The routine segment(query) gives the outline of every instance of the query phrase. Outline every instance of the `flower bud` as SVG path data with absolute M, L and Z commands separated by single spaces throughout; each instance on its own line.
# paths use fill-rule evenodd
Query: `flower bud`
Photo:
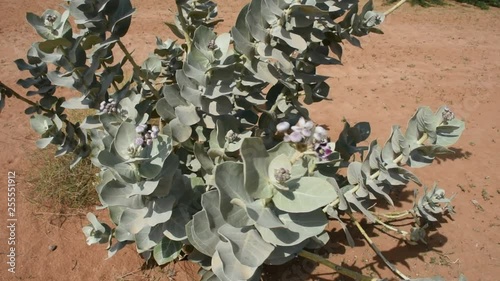
M 143 145 L 144 141 L 145 140 L 141 137 L 137 137 L 135 141 L 135 144 L 139 146 L 142 145 Z
M 139 133 L 143 133 L 147 127 L 147 125 L 143 124 L 141 124 L 136 127 L 136 132 Z
M 320 126 L 316 126 L 314 132 L 314 139 L 319 142 L 320 142 L 328 138 L 327 132 L 324 128 Z
M 288 122 L 284 121 L 277 124 L 276 128 L 278 132 L 284 132 L 288 130 L 289 130 L 290 126 L 290 124 Z

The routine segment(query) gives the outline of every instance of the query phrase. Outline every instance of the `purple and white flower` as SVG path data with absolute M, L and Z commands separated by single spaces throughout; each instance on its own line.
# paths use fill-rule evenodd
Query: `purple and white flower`
M 314 126 L 314 123 L 311 121 L 306 121 L 302 116 L 297 123 L 297 124 L 291 127 L 291 129 L 295 132 L 301 133 L 303 137 L 310 137 L 312 134 L 312 130 Z
M 106 113 L 112 113 L 116 112 L 116 101 L 115 101 L 111 98 L 107 100 L 109 101 L 102 101 L 100 104 L 100 108 L 99 108 L 101 112 Z
M 328 158 L 334 151 L 334 144 L 330 143 L 326 141 L 322 141 L 315 144 L 315 151 L 320 160 L 328 160 Z
M 135 129 L 138 135 L 138 136 L 135 141 L 135 145 L 144 147 L 153 143 L 153 139 L 157 139 L 159 132 L 159 128 L 156 126 L 151 126 L 147 124 L 138 124 Z

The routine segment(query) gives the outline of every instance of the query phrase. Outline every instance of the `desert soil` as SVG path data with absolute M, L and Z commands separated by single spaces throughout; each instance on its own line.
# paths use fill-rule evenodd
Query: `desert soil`
M 455 205 L 456 215 L 444 218 L 429 234 L 428 245 L 410 246 L 366 224 L 368 232 L 385 255 L 404 273 L 412 277 L 440 275 L 449 280 L 456 280 L 461 272 L 470 280 L 500 280 L 500 214 L 498 210 L 500 172 L 500 158 L 496 152 L 500 147 L 500 11 L 494 8 L 485 11 L 469 6 L 450 2 L 448 6 L 423 9 L 406 4 L 387 18 L 382 27 L 384 35 L 374 34 L 361 38 L 363 49 L 346 46 L 343 58 L 344 66 L 324 67 L 319 71 L 330 76 L 331 100 L 313 106 L 311 112 L 314 121 L 330 126 L 332 137 L 337 138 L 344 116 L 349 122 L 370 121 L 372 126 L 371 140 L 377 139 L 383 144 L 389 135 L 392 124 L 403 126 L 419 106 L 427 105 L 435 109 L 446 104 L 466 123 L 467 128 L 461 140 L 454 146 L 455 155 L 438 160 L 433 166 L 413 171 L 430 187 L 436 180 L 450 195 L 456 193 Z M 131 245 L 107 261 L 105 248 L 101 246 L 87 246 L 80 228 L 88 223 L 85 218 L 77 215 L 65 216 L 40 211 L 38 206 L 31 204 L 27 195 L 32 187 L 26 180 L 28 169 L 36 169 L 36 163 L 30 163 L 29 156 L 35 149 L 36 135 L 30 130 L 28 119 L 24 114 L 25 103 L 11 99 L 0 116 L 0 262 L 0 280 L 197 280 L 195 268 L 183 262 L 171 266 L 142 270 L 142 260 Z M 13 62 L 16 58 L 24 58 L 29 45 L 39 39 L 25 20 L 25 14 L 29 11 L 40 14 L 47 8 L 57 8 L 61 1 L 0 0 L 0 80 L 22 94 L 24 89 L 16 85 L 16 80 L 26 75 L 18 71 Z M 156 36 L 173 38 L 163 23 L 173 17 L 171 1 L 132 1 L 137 8 L 129 34 L 124 39 L 141 61 L 153 50 Z M 337 223 L 331 222 L 331 241 L 327 248 L 332 261 L 374 276 L 395 277 L 353 229 L 357 246 L 352 250 L 348 247 Z M 266 268 L 267 280 L 344 280 L 327 268 L 298 260 L 288 267 Z M 7 202 L 7 178 L 9 172 L 16 172 L 16 273 L 7 272 L 8 239 Z M 226 32 L 234 21 L 238 11 L 247 1 L 219 1 L 220 14 L 225 20 L 218 30 Z M 397 208 L 410 208 L 416 186 L 410 185 L 400 192 Z M 378 0 L 375 5 L 381 10 L 388 9 Z M 58 246 L 53 252 L 48 248 L 52 245 Z M 475 199 L 481 208 L 471 204 Z M 53 187 L 58 188 L 56 178 Z

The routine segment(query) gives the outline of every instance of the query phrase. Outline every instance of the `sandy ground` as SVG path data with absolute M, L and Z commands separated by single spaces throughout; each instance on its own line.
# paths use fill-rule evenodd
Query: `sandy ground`
M 407 246 L 367 225 L 370 234 L 386 256 L 403 272 L 412 277 L 430 276 L 438 274 L 449 280 L 456 280 L 461 272 L 471 280 L 500 280 L 500 216 L 496 200 L 500 199 L 500 175 L 496 170 L 500 165 L 500 158 L 496 153 L 500 142 L 500 14 L 498 9 L 483 11 L 469 6 L 451 3 L 451 6 L 426 9 L 405 5 L 389 17 L 383 25 L 384 35 L 373 34 L 362 39 L 363 49 L 346 46 L 342 66 L 320 68 L 320 72 L 332 76 L 330 80 L 332 100 L 314 106 L 311 111 L 315 121 L 327 125 L 332 129 L 331 136 L 336 137 L 342 125 L 341 120 L 344 115 L 350 122 L 371 121 L 373 138 L 385 143 L 393 124 L 405 125 L 418 106 L 428 105 L 435 109 L 444 104 L 450 106 L 458 118 L 466 120 L 467 128 L 462 138 L 454 147 L 456 153 L 453 157 L 442 158 L 433 166 L 414 171 L 426 185 L 431 186 L 435 180 L 451 194 L 456 193 L 456 215 L 445 218 L 439 226 L 431 231 L 428 246 Z M 35 149 L 36 136 L 30 131 L 28 119 L 23 113 L 25 105 L 16 100 L 9 100 L 0 118 L 0 226 L 0 280 L 198 280 L 193 267 L 185 263 L 141 271 L 142 260 L 131 246 L 107 261 L 104 246 L 86 246 L 81 227 L 87 224 L 86 219 L 78 216 L 61 216 L 41 212 L 25 198 L 29 186 L 25 177 L 27 169 L 34 168 L 27 158 Z M 61 1 L 12 1 L 0 0 L 0 80 L 22 94 L 23 89 L 14 83 L 26 74 L 18 72 L 12 61 L 24 56 L 29 45 L 37 39 L 36 34 L 25 20 L 25 12 L 30 11 L 40 14 L 47 8 L 55 8 Z M 172 19 L 171 5 L 166 1 L 132 1 L 137 10 L 130 31 L 125 40 L 131 49 L 135 49 L 140 61 L 154 48 L 155 36 L 163 38 L 173 37 L 162 22 Z M 353 249 L 346 248 L 345 239 L 337 224 L 332 222 L 332 239 L 327 248 L 330 253 L 330 260 L 375 276 L 394 276 L 353 229 L 357 246 Z M 267 280 L 344 280 L 324 267 L 297 260 L 291 267 L 267 268 Z M 13 221 L 7 221 L 7 180 L 9 171 L 16 173 L 16 273 L 7 272 L 9 224 Z M 220 31 L 227 31 L 240 9 L 247 1 L 220 1 L 220 14 L 226 21 L 220 25 Z M 409 186 L 400 193 L 400 208 L 410 207 L 415 186 Z M 477 200 L 484 210 L 478 210 L 470 201 Z M 58 245 L 55 251 L 48 250 L 50 245 Z M 377 7 L 384 11 L 380 1 L 376 1 Z

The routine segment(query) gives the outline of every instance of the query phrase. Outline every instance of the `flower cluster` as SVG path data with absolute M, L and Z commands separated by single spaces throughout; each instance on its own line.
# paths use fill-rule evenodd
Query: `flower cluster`
M 44 25 L 47 26 L 53 26 L 54 22 L 57 20 L 57 16 L 53 14 L 47 14 L 44 20 Z
M 239 135 L 232 130 L 230 130 L 226 133 L 225 138 L 225 140 L 229 143 L 233 143 L 239 141 L 240 139 Z
M 442 113 L 442 117 L 444 122 L 447 122 L 453 120 L 454 118 L 455 117 L 453 112 L 447 107 L 445 107 L 443 112 Z
M 136 132 L 140 135 L 136 138 L 135 143 L 135 145 L 144 147 L 152 144 L 153 140 L 157 138 L 159 132 L 159 128 L 156 126 L 151 126 L 147 124 L 141 124 L 136 127 Z
M 207 48 L 211 50 L 215 50 L 217 47 L 217 46 L 214 39 L 213 39 L 211 40 L 210 40 L 207 46 Z
M 333 153 L 334 149 L 333 145 L 328 140 L 328 135 L 326 129 L 321 126 L 315 126 L 312 121 L 306 121 L 302 116 L 294 126 L 290 126 L 290 123 L 286 122 L 287 121 L 281 122 L 277 125 L 277 131 L 285 134 L 283 139 L 285 142 L 300 143 L 307 143 L 312 144 L 317 155 L 321 160 L 327 160 L 329 156 Z
M 310 139 L 311 135 L 313 138 L 313 142 L 320 142 L 326 140 L 328 137 L 326 130 L 320 126 L 314 126 L 314 123 L 311 121 L 306 121 L 302 116 L 295 125 L 291 127 L 292 132 L 290 134 L 286 133 L 290 130 L 290 125 L 287 121 L 282 122 L 277 125 L 277 131 L 281 133 L 285 133 L 284 137 L 284 141 L 289 142 L 298 143 Z
M 100 104 L 100 111 L 104 113 L 112 113 L 116 112 L 116 101 L 110 98 L 108 101 L 102 101 Z
M 333 153 L 335 148 L 333 144 L 325 140 L 314 144 L 316 145 L 314 147 L 316 153 L 321 160 L 328 160 L 328 157 Z
M 275 179 L 280 183 L 284 183 L 285 182 L 291 178 L 291 174 L 290 171 L 284 168 L 278 168 L 280 169 L 275 169 L 274 174 Z

